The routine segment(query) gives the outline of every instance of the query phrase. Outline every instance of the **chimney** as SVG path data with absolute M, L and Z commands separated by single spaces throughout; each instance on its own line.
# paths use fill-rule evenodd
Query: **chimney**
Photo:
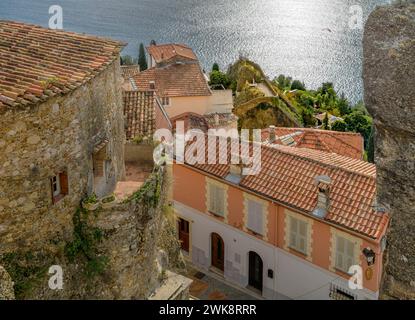
M 330 195 L 329 197 L 330 191 L 331 179 L 327 176 L 324 175 L 315 177 L 314 182 L 317 188 L 317 203 L 316 207 L 313 212 L 313 216 L 314 215 L 320 218 L 325 218 L 330 208 Z
M 151 90 L 154 90 L 155 88 L 155 81 L 150 81 L 149 84 Z
M 274 125 L 270 125 L 272 126 L 269 126 L 269 141 L 270 143 L 274 143 L 276 140 L 275 126 Z

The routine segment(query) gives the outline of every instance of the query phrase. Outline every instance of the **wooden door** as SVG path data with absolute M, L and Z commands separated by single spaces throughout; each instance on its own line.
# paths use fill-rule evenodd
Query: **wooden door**
M 262 260 L 258 254 L 254 252 L 250 251 L 252 252 L 249 252 L 249 286 L 250 286 L 262 292 L 263 282 L 263 264 Z
M 180 218 L 178 222 L 179 236 L 179 240 L 181 244 L 181 249 L 187 252 L 189 252 L 189 222 L 185 220 Z
M 224 271 L 224 243 L 222 239 L 218 234 L 214 233 L 212 233 L 211 238 L 211 246 L 212 260 L 211 262 L 213 267 L 214 267 L 222 271 Z

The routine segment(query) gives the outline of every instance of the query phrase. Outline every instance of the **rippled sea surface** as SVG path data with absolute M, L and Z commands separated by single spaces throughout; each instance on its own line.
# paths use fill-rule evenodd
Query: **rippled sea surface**
M 137 56 L 139 42 L 149 43 L 153 39 L 159 43 L 168 42 L 177 42 L 189 44 L 198 55 L 203 66 L 208 70 L 216 60 L 224 69 L 241 54 L 257 61 L 271 78 L 282 73 L 304 81 L 309 88 L 316 88 L 323 82 L 329 81 L 334 83 L 337 90 L 344 93 L 353 103 L 363 98 L 363 91 L 361 74 L 362 66 L 362 29 L 349 29 L 350 7 L 358 4 L 362 9 L 364 21 L 375 6 L 391 2 L 387 0 L 51 0 L 0 0 L 0 19 L 23 21 L 47 26 L 49 18 L 48 7 L 57 4 L 62 6 L 64 29 L 115 38 L 129 43 L 124 53 Z

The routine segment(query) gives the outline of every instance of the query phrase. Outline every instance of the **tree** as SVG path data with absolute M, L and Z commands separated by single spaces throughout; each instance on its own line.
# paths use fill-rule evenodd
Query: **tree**
M 135 63 L 135 59 L 133 59 L 130 55 L 126 55 L 122 57 L 121 58 L 121 65 L 134 65 Z
M 302 124 L 306 127 L 314 127 L 316 123 L 316 119 L 315 119 L 313 111 L 305 108 L 301 110 L 301 116 Z
M 139 50 L 138 64 L 140 67 L 140 71 L 143 71 L 147 69 L 148 68 L 146 56 L 144 45 L 143 43 L 140 43 Z
M 218 87 L 222 86 L 226 89 L 230 87 L 231 82 L 227 75 L 227 74 L 224 73 L 220 71 L 212 71 L 210 75 L 210 78 L 209 85 L 213 87 Z
M 372 123 L 373 121 L 371 117 L 367 115 L 365 115 L 362 111 L 358 110 L 352 110 L 354 111 L 345 117 L 345 121 L 347 125 L 347 131 L 351 131 L 361 133 L 364 138 L 365 142 L 365 146 L 367 147 L 372 129 Z
M 274 79 L 274 83 L 282 90 L 289 90 L 291 89 L 291 85 L 292 79 L 291 77 L 286 77 L 285 75 L 281 74 L 276 78 Z
M 344 116 L 351 113 L 352 111 L 350 107 L 350 105 L 348 101 L 345 97 L 344 93 L 342 93 L 340 98 L 338 102 L 338 106 L 337 106 L 340 112 L 340 115 L 343 116 Z
M 324 130 L 328 130 L 330 129 L 329 125 L 329 121 L 328 114 L 327 111 L 323 120 L 323 124 L 322 127 Z
M 337 131 L 343 132 L 347 131 L 347 125 L 345 121 L 341 120 L 336 120 L 336 121 L 332 123 L 331 128 L 332 130 Z
M 305 85 L 304 83 L 298 80 L 294 80 L 291 85 L 291 90 L 300 90 L 304 91 L 306 90 Z
M 212 72 L 215 71 L 220 71 L 220 69 L 218 63 L 215 62 L 212 67 Z

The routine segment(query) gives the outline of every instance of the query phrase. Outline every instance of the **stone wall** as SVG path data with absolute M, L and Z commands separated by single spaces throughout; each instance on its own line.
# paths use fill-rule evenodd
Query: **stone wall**
M 101 192 L 110 192 L 124 173 L 123 151 L 125 138 L 122 107 L 120 62 L 116 59 L 106 70 L 77 89 L 66 95 L 52 98 L 42 104 L 8 111 L 0 115 L 0 254 L 20 248 L 46 248 L 45 239 L 67 238 L 70 234 L 72 215 L 84 196 L 93 191 L 93 179 L 92 156 L 94 146 L 103 139 L 107 139 L 110 160 L 104 185 L 99 186 Z M 69 193 L 57 203 L 52 204 L 51 177 L 63 170 L 68 171 Z
M 169 182 L 165 168 L 161 167 L 152 174 L 142 187 L 127 200 L 110 204 L 92 211 L 78 208 L 77 212 L 73 214 L 72 235 L 69 239 L 50 238 L 45 240 L 49 245 L 38 249 L 30 248 L 22 248 L 10 253 L 0 255 L 0 259 L 15 281 L 16 298 L 49 300 L 62 299 L 146 299 L 170 294 L 175 299 L 188 299 L 188 289 L 191 281 L 183 277 L 172 276 L 171 270 L 181 270 L 185 267 L 180 251 L 180 245 L 175 235 L 174 221 L 168 217 L 168 194 Z M 51 274 L 46 273 L 51 266 L 61 266 L 63 274 L 63 289 L 52 290 L 49 285 Z M 101 234 L 99 240 L 91 241 L 97 233 Z M 101 265 L 97 264 L 97 260 L 106 261 Z M 76 245 L 75 255 L 69 255 L 73 250 Z M 91 248 L 87 250 L 83 249 L 86 245 Z M 0 293 L 10 292 L 2 289 Z M 173 287 L 171 279 L 175 279 Z M 136 146 L 136 152 L 141 147 Z
M 370 16 L 365 27 L 364 38 L 364 69 L 365 103 L 374 120 L 376 130 L 375 139 L 375 160 L 377 167 L 377 177 L 378 203 L 389 211 L 391 215 L 391 223 L 388 235 L 383 292 L 383 298 L 415 299 L 415 146 L 415 88 L 414 84 L 415 74 L 415 1 L 400 1 L 404 4 L 398 4 L 377 8 Z
M 14 298 L 13 282 L 10 276 L 5 269 L 1 266 L 0 267 L 0 300 L 13 300 Z

